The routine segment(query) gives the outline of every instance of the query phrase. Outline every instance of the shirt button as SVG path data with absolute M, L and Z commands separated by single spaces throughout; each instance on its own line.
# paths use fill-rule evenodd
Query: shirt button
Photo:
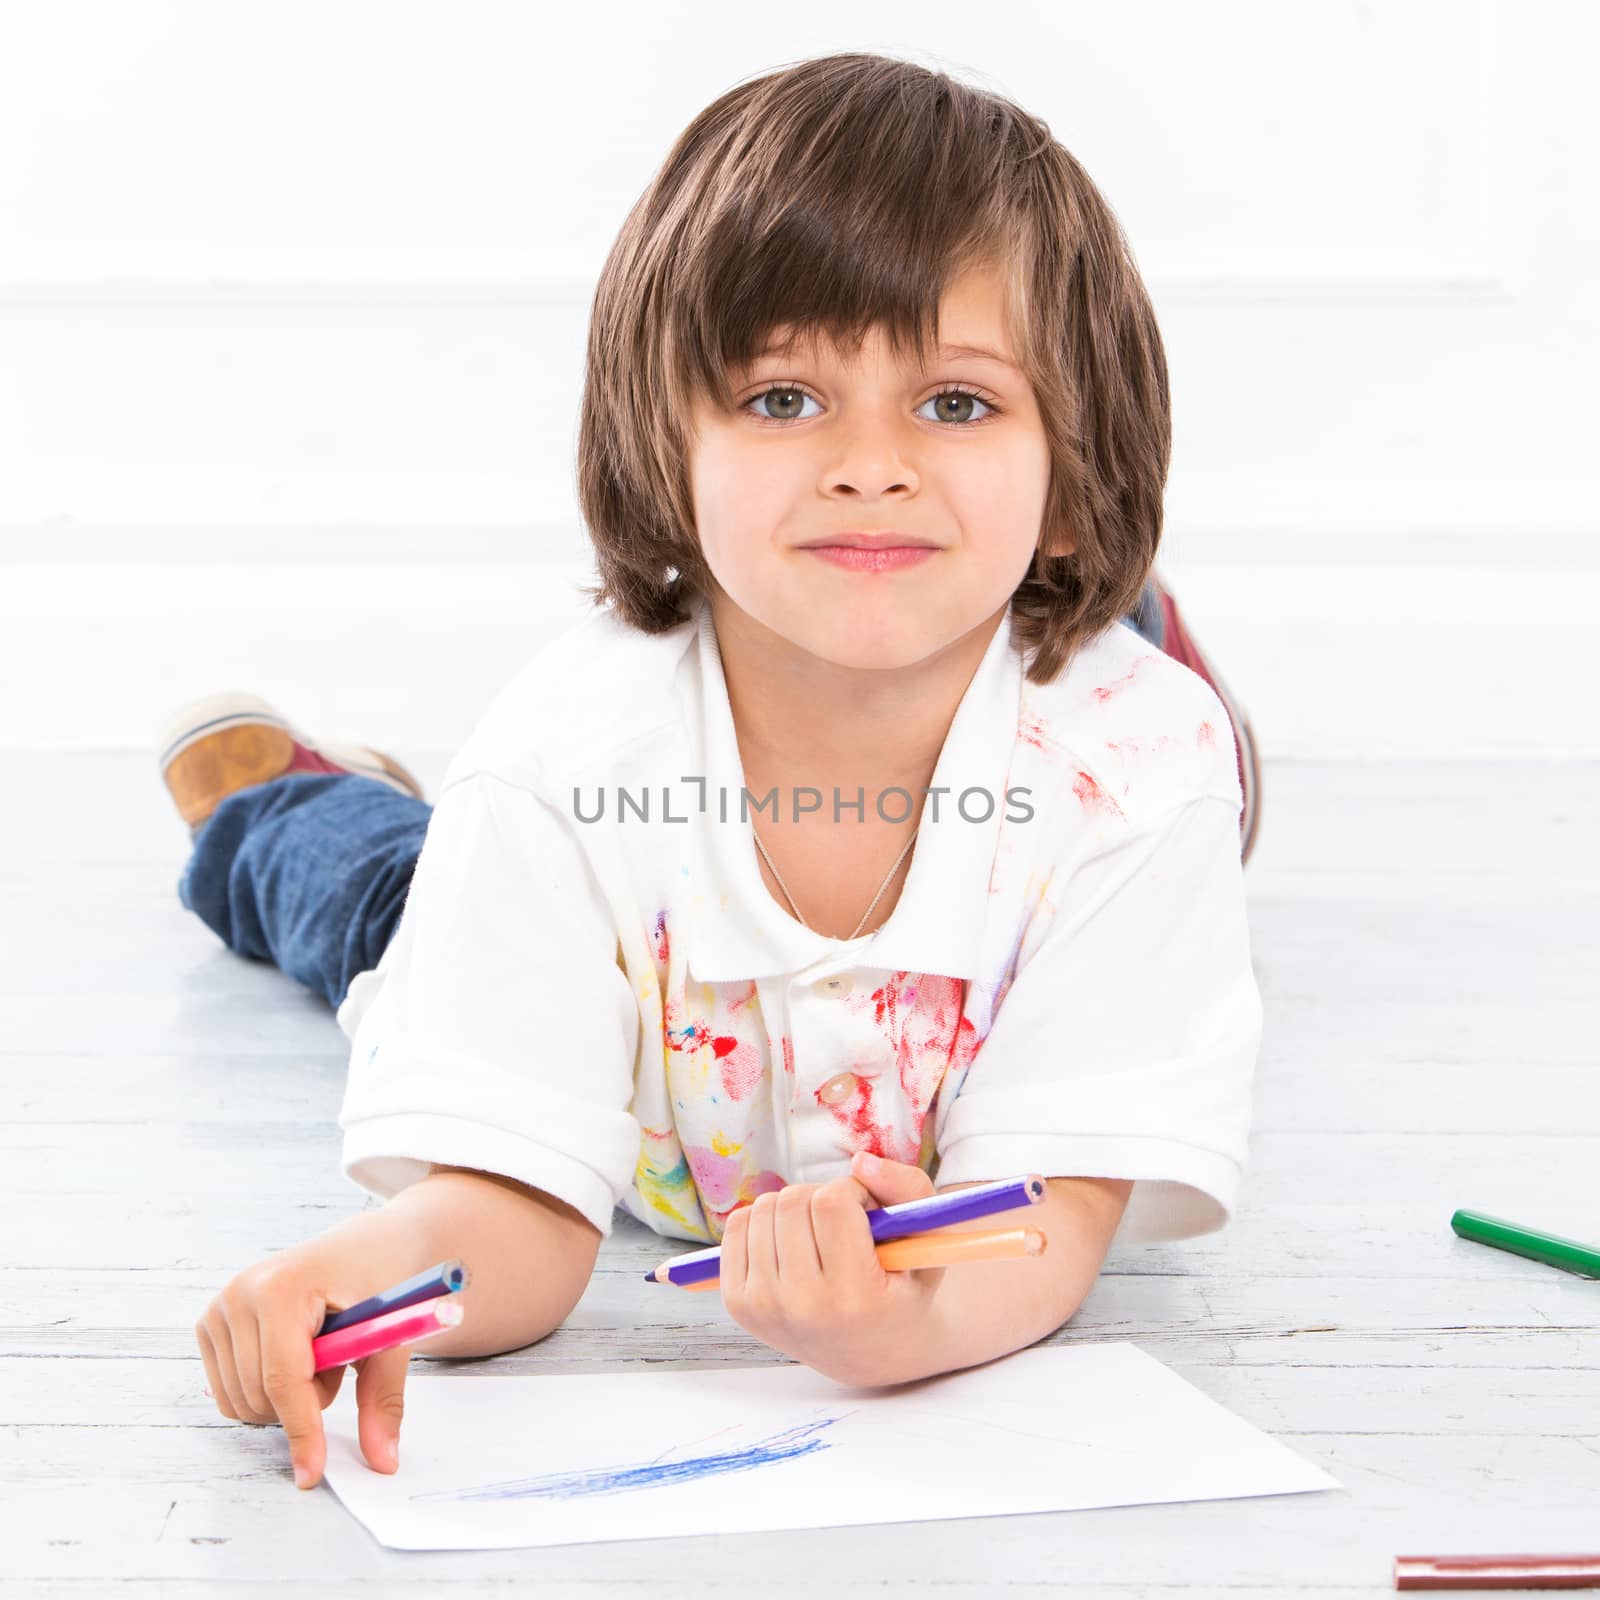
M 838 1104 L 850 1098 L 855 1091 L 858 1081 L 855 1074 L 847 1072 L 836 1075 L 825 1082 L 818 1090 L 818 1098 L 828 1104 Z
M 825 997 L 829 996 L 840 997 L 849 995 L 853 988 L 853 980 L 848 973 L 840 973 L 817 981 L 813 986 L 815 992 Z

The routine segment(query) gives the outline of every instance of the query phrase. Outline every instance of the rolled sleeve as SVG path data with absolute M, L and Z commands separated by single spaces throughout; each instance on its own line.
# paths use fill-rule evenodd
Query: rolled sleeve
M 641 1131 L 631 1107 L 641 1021 L 629 978 L 620 964 L 616 925 L 577 837 L 577 825 L 537 793 L 480 770 L 449 783 L 437 801 L 378 991 L 355 1033 L 341 1114 L 343 1171 L 358 1186 L 385 1199 L 422 1178 L 432 1162 L 494 1172 L 550 1193 L 574 1207 L 604 1235 L 636 1169 Z
M 1262 1032 L 1262 1004 L 1251 964 L 1235 802 L 1208 794 L 1083 863 L 1050 891 L 1060 902 L 1050 924 L 1006 992 L 939 1133 L 938 1183 L 990 1180 L 1029 1171 L 1048 1176 L 1098 1176 L 1136 1180 L 1117 1234 L 1118 1242 L 1174 1240 L 1217 1231 L 1232 1219 L 1247 1158 L 1255 1072 Z

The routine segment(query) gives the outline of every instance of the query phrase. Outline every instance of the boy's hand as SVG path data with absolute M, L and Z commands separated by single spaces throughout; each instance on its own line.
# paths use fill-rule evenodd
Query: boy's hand
M 313 1374 L 311 1344 L 328 1310 L 351 1305 L 388 1286 L 373 1280 L 371 1263 L 350 1244 L 325 1238 L 287 1249 L 237 1274 L 212 1301 L 194 1327 L 212 1396 L 222 1416 L 249 1423 L 283 1425 L 298 1486 L 309 1489 L 321 1480 L 327 1453 L 321 1414 L 337 1395 L 346 1371 L 345 1364 Z M 386 1474 L 398 1470 L 397 1445 L 411 1345 L 404 1344 L 355 1362 L 359 1441 L 369 1466 Z
M 790 1185 L 761 1195 L 729 1214 L 720 1245 L 720 1285 L 724 1304 L 735 1321 L 770 1346 L 845 1384 L 874 1383 L 873 1373 L 887 1370 L 892 1353 L 916 1346 L 928 1337 L 929 1308 L 946 1268 L 888 1272 L 878 1263 L 866 1211 L 934 1194 L 933 1180 L 919 1167 L 880 1158 L 877 1172 L 866 1172 L 860 1152 L 852 1161 L 851 1174 L 823 1185 Z

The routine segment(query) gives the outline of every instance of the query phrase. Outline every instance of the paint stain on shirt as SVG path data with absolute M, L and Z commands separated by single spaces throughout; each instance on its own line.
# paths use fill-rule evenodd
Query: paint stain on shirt
M 736 1101 L 747 1100 L 763 1080 L 765 1064 L 764 1056 L 754 1043 L 741 1040 L 733 1036 L 718 1036 L 711 1041 L 721 1072 L 722 1083 L 730 1098 Z
M 1075 773 L 1072 787 L 1085 811 L 1101 811 L 1121 816 L 1121 809 L 1089 774 L 1080 770 Z
M 1136 676 L 1141 666 L 1154 659 L 1154 655 L 1148 654 L 1136 659 L 1126 674 L 1107 685 L 1096 686 L 1092 691 L 1094 698 L 1103 703 L 1131 684 Z

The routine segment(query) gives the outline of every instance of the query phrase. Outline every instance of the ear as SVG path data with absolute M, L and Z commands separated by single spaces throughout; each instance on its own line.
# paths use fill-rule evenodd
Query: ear
M 1076 538 L 1067 530 L 1056 530 L 1052 535 L 1042 542 L 1041 548 L 1047 557 L 1064 557 L 1075 553 L 1077 546 Z

